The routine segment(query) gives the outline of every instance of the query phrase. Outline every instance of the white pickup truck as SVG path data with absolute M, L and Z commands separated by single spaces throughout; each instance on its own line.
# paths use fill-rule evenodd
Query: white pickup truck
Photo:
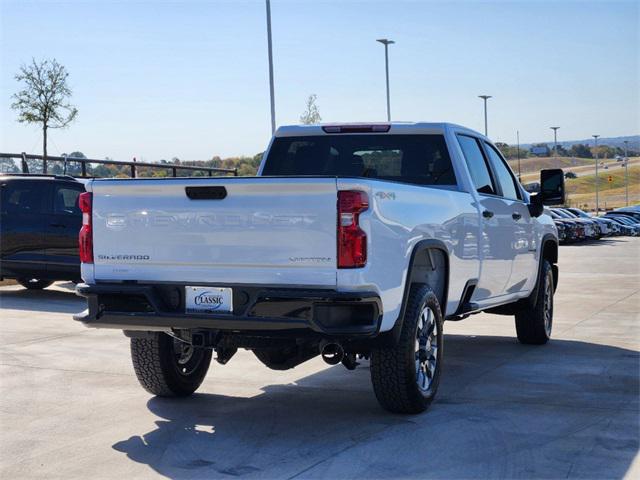
M 83 280 L 76 292 L 88 299 L 88 309 L 74 317 L 89 327 L 122 329 L 131 339 L 132 363 L 141 385 L 155 396 L 185 396 L 194 392 L 203 380 L 215 349 L 217 362 L 225 365 L 239 348 L 252 350 L 260 361 L 272 369 L 289 369 L 320 354 L 330 364 L 342 363 L 352 370 L 360 358 L 369 359 L 374 393 L 383 407 L 393 412 L 416 413 L 425 410 L 436 394 L 443 363 L 443 320 L 457 320 L 482 311 L 514 315 L 518 340 L 530 344 L 544 344 L 551 334 L 554 292 L 558 279 L 558 241 L 556 227 L 542 205 L 564 202 L 564 182 L 561 170 L 542 171 L 540 194 L 528 196 L 499 152 L 483 135 L 457 125 L 437 123 L 356 124 L 279 127 L 265 154 L 257 177 L 226 177 L 155 179 L 110 179 L 89 181 L 79 203 L 85 217 L 79 239 Z

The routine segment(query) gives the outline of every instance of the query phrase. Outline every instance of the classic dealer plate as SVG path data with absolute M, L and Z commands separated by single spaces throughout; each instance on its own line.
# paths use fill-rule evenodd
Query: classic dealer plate
M 228 313 L 232 312 L 233 303 L 232 302 L 232 288 L 226 288 L 191 286 L 185 286 L 185 309 L 186 313 Z

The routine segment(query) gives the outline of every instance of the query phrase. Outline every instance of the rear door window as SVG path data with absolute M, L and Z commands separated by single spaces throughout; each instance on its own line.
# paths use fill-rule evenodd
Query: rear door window
M 84 191 L 81 187 L 77 186 L 56 185 L 54 189 L 54 200 L 53 205 L 55 214 L 82 215 L 78 204 L 78 196 Z
M 456 186 L 456 178 L 444 137 L 440 135 L 383 135 L 369 134 L 363 135 L 344 134 L 336 135 L 290 137 L 278 137 L 274 141 L 267 158 L 262 172 L 262 176 L 338 176 L 374 178 L 421 185 L 438 186 Z
M 481 148 L 477 140 L 473 137 L 465 135 L 457 135 L 458 141 L 462 150 L 465 160 L 477 192 L 484 194 L 496 195 L 497 191 Z

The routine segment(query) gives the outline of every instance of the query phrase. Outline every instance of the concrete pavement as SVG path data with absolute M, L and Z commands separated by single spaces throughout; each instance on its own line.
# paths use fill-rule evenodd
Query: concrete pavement
M 17 287 L 0 287 L 0 478 L 14 478 L 279 478 L 640 478 L 639 450 L 640 239 L 612 238 L 590 244 L 560 247 L 560 285 L 556 295 L 553 342 L 539 348 L 517 344 L 512 318 L 483 314 L 445 325 L 445 368 L 438 399 L 426 414 L 415 416 L 390 415 L 379 408 L 371 390 L 367 362 L 351 373 L 340 366 L 330 367 L 315 359 L 287 372 L 274 372 L 261 365 L 249 352 L 240 352 L 226 367 L 214 363 L 199 393 L 186 400 L 153 399 L 138 386 L 130 365 L 128 341 L 119 331 L 89 330 L 71 320 L 71 314 L 83 308 L 82 301 L 73 295 L 71 285 L 61 284 L 41 292 L 30 292 Z

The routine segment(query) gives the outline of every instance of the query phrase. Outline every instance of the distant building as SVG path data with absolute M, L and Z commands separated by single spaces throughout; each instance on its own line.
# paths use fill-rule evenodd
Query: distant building
M 529 150 L 532 155 L 541 156 L 549 156 L 550 152 L 550 150 L 548 146 L 544 145 L 545 146 L 532 146 Z

